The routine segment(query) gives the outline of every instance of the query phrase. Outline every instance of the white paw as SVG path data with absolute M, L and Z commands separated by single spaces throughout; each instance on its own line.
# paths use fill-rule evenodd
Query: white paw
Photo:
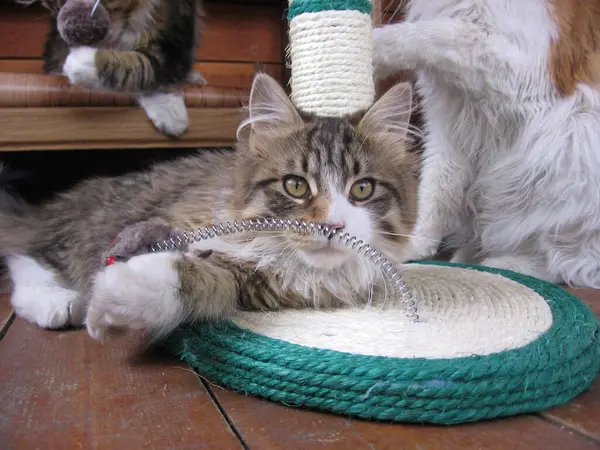
M 32 258 L 21 255 L 12 255 L 6 260 L 14 285 L 11 301 L 17 315 L 44 328 L 57 329 L 69 326 L 79 326 L 83 325 L 85 313 L 85 303 L 76 291 L 65 288 L 58 284 L 54 273 L 41 265 Z
M 38 325 L 43 328 L 54 329 L 58 329 L 70 326 L 79 326 L 83 325 L 85 308 L 77 292 L 54 286 L 31 286 L 19 286 L 15 288 L 11 298 L 11 302 L 17 315 L 22 318 Z
M 415 261 L 428 259 L 434 256 L 437 252 L 439 245 L 440 241 L 433 238 L 427 238 L 418 236 L 420 237 L 412 237 L 409 241 L 407 256 L 405 259 L 407 261 L 411 260 L 415 260 Z
M 119 263 L 108 266 L 98 274 L 95 280 L 86 320 L 87 331 L 94 339 L 103 339 L 111 329 L 159 331 L 177 324 L 182 314 L 182 304 L 178 297 L 179 285 L 178 275 L 173 265 L 179 255 L 175 253 L 160 253 L 158 254 L 146 254 L 132 258 L 126 263 Z
M 101 83 L 96 66 L 95 58 L 97 50 L 90 47 L 78 47 L 71 50 L 63 66 L 63 72 L 72 84 L 91 89 L 97 89 L 101 87 Z
M 188 114 L 183 95 L 179 93 L 155 93 L 144 95 L 139 97 L 138 102 L 145 111 L 148 117 L 157 129 L 166 135 L 171 136 L 180 136 L 188 129 L 189 123 Z

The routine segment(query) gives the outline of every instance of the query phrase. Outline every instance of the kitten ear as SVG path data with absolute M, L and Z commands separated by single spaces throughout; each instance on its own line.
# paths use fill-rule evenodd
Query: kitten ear
M 366 129 L 370 132 L 392 135 L 397 139 L 405 139 L 409 129 L 412 107 L 412 88 L 410 83 L 398 83 L 386 92 L 367 112 L 360 122 L 359 127 Z
M 252 131 L 257 132 L 276 130 L 282 127 L 297 124 L 301 124 L 302 120 L 297 110 L 283 89 L 275 79 L 263 73 L 260 73 L 255 76 L 250 95 L 249 108 L 249 116 L 244 125 L 251 127 Z

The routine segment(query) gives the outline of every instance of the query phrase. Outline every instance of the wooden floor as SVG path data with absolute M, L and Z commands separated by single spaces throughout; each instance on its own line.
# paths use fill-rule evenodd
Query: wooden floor
M 0 441 L 0 449 L 129 449 L 303 449 L 492 449 L 505 450 L 524 449 L 561 450 L 600 449 L 600 379 L 596 380 L 593 388 L 570 403 L 541 415 L 520 417 L 453 427 L 396 425 L 368 422 L 291 408 L 224 390 L 201 380 L 182 363 L 156 350 L 140 351 L 135 336 L 104 346 L 89 338 L 84 331 L 56 332 L 42 330 L 13 316 L 7 294 L 0 294 Z M 577 294 L 600 315 L 600 292 L 576 289 Z

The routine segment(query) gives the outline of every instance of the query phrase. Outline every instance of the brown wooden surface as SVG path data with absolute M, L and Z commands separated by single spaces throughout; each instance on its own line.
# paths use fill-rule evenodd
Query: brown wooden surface
M 73 332 L 54 332 L 42 330 L 17 318 L 0 343 L 0 359 L 2 366 L 0 374 L 0 440 L 2 448 L 15 450 L 59 448 L 130 449 L 167 449 L 186 448 L 241 449 L 241 445 L 201 382 L 179 362 L 155 353 L 136 358 L 132 341 L 108 346 L 95 342 L 79 331 Z
M 117 450 L 138 448 L 165 449 L 280 449 L 284 450 L 337 449 L 394 449 L 444 450 L 448 449 L 531 450 L 561 450 L 600 449 L 600 379 L 596 380 L 593 388 L 566 405 L 555 408 L 541 415 L 530 415 L 450 427 L 389 424 L 364 421 L 288 407 L 225 390 L 200 380 L 178 361 L 156 350 L 141 351 L 135 335 L 110 344 L 101 344 L 90 339 L 84 331 L 53 332 L 40 329 L 17 318 L 8 329 L 0 345 L 0 449 L 88 448 Z M 598 313 L 600 309 L 600 291 L 574 290 L 577 295 Z M 8 296 L 0 294 L 0 319 L 8 317 Z
M 186 135 L 177 139 L 166 137 L 155 130 L 142 109 L 134 107 L 62 107 L 60 108 L 0 108 L 0 150 L 54 150 L 108 148 L 161 148 L 165 147 L 184 148 L 192 148 L 218 146 L 231 146 L 234 142 L 236 130 L 241 118 L 239 109 L 231 108 L 189 108 L 190 127 Z
M 138 106 L 134 95 L 90 90 L 70 84 L 66 77 L 26 73 L 28 74 L 0 72 L 0 108 L 41 107 L 69 107 L 88 106 L 92 107 L 113 106 Z M 239 108 L 247 102 L 248 96 L 248 90 L 239 88 L 222 88 L 211 86 L 184 86 L 185 102 L 188 108 Z
M 599 447 L 583 437 L 571 434 L 538 417 L 530 416 L 511 418 L 484 423 L 463 425 L 451 427 L 437 426 L 420 426 L 379 423 L 356 420 L 304 410 L 299 410 L 216 388 L 211 388 L 220 403 L 236 427 L 238 432 L 250 448 L 292 450 L 315 449 L 478 449 L 486 448 L 502 450 L 527 449 L 560 450 L 591 449 Z

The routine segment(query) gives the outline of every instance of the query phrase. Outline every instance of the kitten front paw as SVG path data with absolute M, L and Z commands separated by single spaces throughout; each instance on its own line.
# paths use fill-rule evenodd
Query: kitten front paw
M 95 61 L 97 49 L 89 47 L 78 47 L 71 50 L 63 66 L 63 72 L 72 84 L 89 89 L 97 89 L 101 87 L 101 83 Z
M 179 287 L 179 279 L 173 263 L 180 256 L 174 253 L 160 253 L 137 256 L 125 263 L 118 263 L 107 267 L 96 276 L 86 318 L 86 326 L 91 338 L 102 340 L 114 331 L 142 330 L 153 333 L 170 329 L 178 323 L 182 316 L 182 304 L 178 297 Z
M 155 127 L 165 135 L 176 137 L 183 135 L 187 131 L 189 124 L 188 112 L 182 93 L 154 93 L 141 96 L 138 100 L 140 105 L 145 111 L 148 117 Z
M 417 237 L 412 237 L 409 241 L 409 245 L 407 253 L 404 261 L 414 261 L 425 260 L 430 258 L 436 255 L 438 250 L 440 241 L 433 238 Z

